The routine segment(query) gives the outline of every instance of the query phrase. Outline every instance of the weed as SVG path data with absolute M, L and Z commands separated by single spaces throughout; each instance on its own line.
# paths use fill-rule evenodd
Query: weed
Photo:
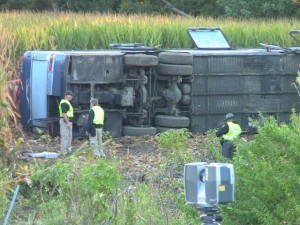
M 298 71 L 296 81 L 291 84 L 297 91 L 299 96 L 300 96 L 300 71 Z
M 112 162 L 101 160 L 96 163 L 80 161 L 80 159 L 75 157 L 69 157 L 68 162 L 62 160 L 51 166 L 43 169 L 42 167 L 32 176 L 39 191 L 40 198 L 35 200 L 42 211 L 38 212 L 41 218 L 47 218 L 50 224 L 58 224 L 64 221 L 75 224 L 94 224 L 102 222 L 111 217 L 113 217 L 110 207 L 112 200 L 117 193 L 120 185 L 120 176 L 117 172 L 117 167 Z M 56 205 L 54 209 L 47 211 L 52 207 L 51 205 Z
M 167 158 L 172 161 L 181 165 L 192 160 L 192 156 L 191 153 L 187 147 L 188 141 L 191 137 L 191 133 L 186 129 L 180 129 L 176 130 L 169 130 L 165 132 L 159 134 L 156 138 L 158 141 L 161 148 L 163 148 L 167 149 Z

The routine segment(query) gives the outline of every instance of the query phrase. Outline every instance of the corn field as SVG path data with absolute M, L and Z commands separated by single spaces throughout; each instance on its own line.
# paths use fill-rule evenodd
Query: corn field
M 186 31 L 189 27 L 220 27 L 224 32 L 233 47 L 238 48 L 242 48 L 259 47 L 259 42 L 283 46 L 291 46 L 295 45 L 291 37 L 288 36 L 288 32 L 292 29 L 297 29 L 298 23 L 296 19 L 268 20 L 247 20 L 221 19 L 205 18 L 201 17 L 193 18 L 158 16 L 133 15 L 129 16 L 113 14 L 98 14 L 54 13 L 50 12 L 38 13 L 13 11 L 15 12 L 4 12 L 0 13 L 0 65 L 1 81 L 0 85 L 1 97 L 1 104 L 0 114 L 3 114 L 3 104 L 5 103 L 11 111 L 16 111 L 15 98 L 15 94 L 16 86 L 14 81 L 18 79 L 19 61 L 20 56 L 27 50 L 48 50 L 81 49 L 107 49 L 110 43 L 124 42 L 125 43 L 142 43 L 148 46 L 159 46 L 162 48 L 192 48 L 193 44 Z M 17 113 L 13 113 L 9 112 L 5 115 L 10 115 L 16 120 L 18 117 Z
M 283 20 L 247 20 L 219 19 L 205 18 L 201 17 L 189 19 L 179 17 L 153 16 L 133 15 L 129 16 L 112 14 L 86 14 L 64 13 L 57 14 L 52 13 L 12 12 L 0 13 L 0 29 L 2 36 L 10 39 L 15 36 L 14 41 L 19 44 L 14 56 L 19 57 L 25 50 L 84 49 L 96 49 L 107 48 L 110 43 L 121 42 L 142 42 L 144 45 L 155 46 L 159 45 L 163 48 L 187 48 L 192 47 L 192 43 L 185 30 L 191 27 L 220 27 L 224 32 L 234 47 L 238 48 L 243 47 L 258 47 L 260 42 L 284 46 L 289 46 L 293 45 L 292 38 L 288 36 L 288 32 L 292 29 L 297 29 L 298 21 L 289 19 Z

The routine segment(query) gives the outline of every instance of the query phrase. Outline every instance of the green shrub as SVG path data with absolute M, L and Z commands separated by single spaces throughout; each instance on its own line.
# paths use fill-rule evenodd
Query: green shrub
M 229 206 L 222 207 L 223 214 L 225 219 L 224 224 L 236 225 L 241 224 L 246 225 L 250 225 L 254 224 L 259 225 L 290 224 L 296 224 L 300 222 L 300 191 L 299 187 L 300 183 L 300 177 L 299 179 L 300 169 L 299 165 L 300 159 L 300 142 L 298 130 L 296 125 L 298 121 L 294 114 L 290 125 L 280 124 L 272 117 L 268 118 L 264 118 L 262 125 L 258 127 L 258 133 L 253 141 L 246 143 L 241 143 L 238 147 L 239 151 L 234 160 L 236 182 L 235 185 L 235 202 Z
M 179 163 L 181 165 L 192 160 L 192 156 L 191 153 L 187 147 L 188 143 L 188 141 L 191 137 L 191 133 L 186 129 L 180 129 L 176 130 L 169 130 L 165 132 L 161 133 L 157 136 L 157 139 L 161 148 L 163 148 L 167 149 L 167 159 L 175 163 Z
M 45 169 L 40 169 L 32 176 L 39 191 L 37 194 L 39 198 L 33 197 L 36 204 L 40 210 L 39 217 L 46 220 L 51 224 L 62 224 L 62 221 L 68 222 L 68 224 L 96 224 L 102 223 L 114 216 L 111 210 L 111 206 L 114 198 L 117 194 L 120 187 L 121 178 L 118 172 L 116 164 L 107 160 L 100 160 L 97 162 L 80 161 L 81 157 L 69 157 L 67 161 L 59 161 L 55 164 Z M 31 197 L 35 189 L 32 188 Z
M 1 183 L 0 190 L 0 221 L 4 221 L 4 219 L 6 215 L 9 205 L 9 201 L 7 197 L 7 192 L 3 187 Z M 3 173 L 2 175 L 2 171 L 0 172 L 1 177 L 5 177 Z

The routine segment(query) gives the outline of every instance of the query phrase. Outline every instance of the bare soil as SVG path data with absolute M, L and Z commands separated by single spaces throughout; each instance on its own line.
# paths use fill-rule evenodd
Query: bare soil
M 107 156 L 117 158 L 120 162 L 121 169 L 123 172 L 145 174 L 151 170 L 151 168 L 156 167 L 161 163 L 162 158 L 169 150 L 160 148 L 155 136 L 148 136 L 134 137 L 129 137 L 129 136 L 114 138 L 110 138 L 104 141 L 105 152 Z M 12 147 L 19 158 L 29 162 L 34 160 L 32 157 L 28 157 L 27 153 L 51 152 L 55 152 L 59 153 L 60 145 L 60 137 L 49 138 L 45 138 L 45 136 L 36 134 L 35 133 L 22 131 L 15 129 L 11 143 Z M 201 135 L 193 135 L 188 144 L 188 147 L 195 156 L 195 160 L 205 159 L 208 154 L 204 146 L 205 136 Z M 72 143 L 73 147 L 73 150 L 79 149 L 84 143 L 87 143 L 87 139 L 74 139 Z M 55 159 L 35 158 L 35 160 L 57 160 Z M 15 146 L 17 142 L 19 142 L 19 146 Z

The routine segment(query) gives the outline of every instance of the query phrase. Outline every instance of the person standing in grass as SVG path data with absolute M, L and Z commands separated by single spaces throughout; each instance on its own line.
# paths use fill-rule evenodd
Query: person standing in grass
M 89 135 L 89 139 L 90 145 L 93 149 L 94 151 L 94 155 L 100 157 L 105 157 L 104 148 L 103 150 L 102 135 L 105 117 L 105 113 L 103 109 L 99 106 L 98 101 L 96 98 L 92 98 L 90 102 L 92 107 L 89 113 L 86 131 L 86 134 Z
M 231 113 L 227 113 L 225 117 L 225 125 L 216 132 L 216 136 L 219 137 L 223 136 L 220 142 L 222 146 L 222 153 L 223 157 L 224 157 L 232 159 L 235 151 L 235 146 L 233 142 L 235 140 L 239 137 L 242 132 L 241 128 L 238 123 L 234 120 L 235 115 Z
M 72 120 L 74 116 L 74 111 L 72 106 L 70 102 L 73 98 L 74 94 L 70 91 L 66 91 L 64 95 L 64 99 L 61 100 L 59 106 L 59 112 L 60 118 L 59 122 L 60 126 L 61 146 L 61 153 L 65 155 L 69 153 L 71 153 L 72 149 L 71 142 L 72 144 Z

